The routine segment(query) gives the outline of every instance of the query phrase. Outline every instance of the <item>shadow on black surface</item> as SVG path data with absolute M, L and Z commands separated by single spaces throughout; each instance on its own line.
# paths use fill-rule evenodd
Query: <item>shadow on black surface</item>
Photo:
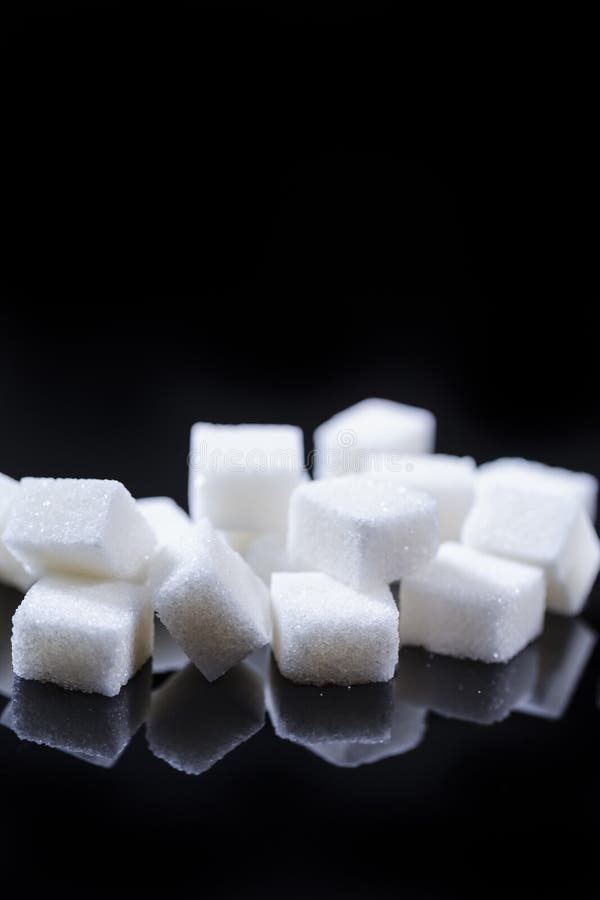
M 560 719 L 566 711 L 593 651 L 597 638 L 595 631 L 582 619 L 567 619 L 556 615 L 548 614 L 545 619 L 544 632 L 532 647 L 538 658 L 538 674 L 530 695 L 517 705 L 517 710 L 532 715 L 550 719 Z
M 258 732 L 264 725 L 265 717 L 263 680 L 255 667 L 244 662 L 231 669 L 215 682 L 208 682 L 194 665 L 190 664 L 180 672 L 172 676 L 153 693 L 147 728 L 147 742 L 153 754 L 173 767 L 187 774 L 200 774 L 210 768 L 219 760 Z
M 13 699 L 5 709 L 0 721 L 21 739 L 57 749 L 90 763 L 107 768 L 115 764 L 146 717 L 149 706 L 152 675 L 149 661 L 121 691 L 116 697 L 109 698 L 99 695 L 64 690 L 58 686 L 15 678 L 13 688 Z
M 530 696 L 535 686 L 538 668 L 538 655 L 534 646 L 529 646 L 507 664 L 491 664 L 432 654 L 419 648 L 405 647 L 401 648 L 395 679 L 397 697 L 407 703 L 426 708 L 446 717 L 482 724 L 491 724 L 503 720 L 522 702 Z

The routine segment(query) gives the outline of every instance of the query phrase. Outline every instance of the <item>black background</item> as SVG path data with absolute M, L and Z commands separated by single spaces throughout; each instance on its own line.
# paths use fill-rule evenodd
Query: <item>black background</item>
M 438 15 L 418 24 L 391 4 L 354 5 L 337 12 L 250 4 L 172 4 L 167 8 L 96 2 L 3 10 L 3 37 L 2 300 L 0 359 L 0 470 L 12 474 L 117 477 L 137 496 L 167 494 L 185 504 L 188 430 L 194 420 L 294 422 L 308 435 L 325 417 L 365 396 L 382 396 L 431 408 L 439 418 L 438 449 L 477 457 L 523 455 L 600 474 L 597 402 L 597 178 L 581 90 L 568 91 L 564 71 L 585 86 L 591 58 L 582 44 L 573 66 L 556 43 L 546 58 L 542 36 L 522 20 L 514 29 Z M 597 896 L 592 836 L 598 825 L 596 658 L 567 717 L 556 725 L 518 716 L 487 730 L 435 718 L 424 745 L 412 754 L 352 773 L 334 769 L 265 733 L 197 781 L 168 770 L 145 753 L 141 734 L 114 772 L 100 772 L 1 734 L 3 845 L 9 867 L 54 879 L 81 877 L 79 892 L 112 877 L 119 897 L 123 863 L 142 881 L 187 881 L 187 892 L 211 896 L 337 897 L 526 894 L 527 888 Z M 587 618 L 600 625 L 593 601 Z

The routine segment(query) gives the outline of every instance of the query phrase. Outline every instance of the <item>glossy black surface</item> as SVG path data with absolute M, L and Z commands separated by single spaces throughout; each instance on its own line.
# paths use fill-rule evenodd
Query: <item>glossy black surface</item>
M 458 879 L 466 887 L 498 857 L 501 882 L 508 872 L 508 839 L 535 844 L 559 828 L 564 852 L 577 839 L 584 845 L 597 798 L 596 757 L 599 742 L 597 688 L 600 668 L 594 628 L 583 618 L 571 620 L 548 615 L 543 636 L 506 665 L 488 665 L 435 656 L 414 648 L 403 648 L 393 683 L 346 688 L 297 686 L 283 679 L 267 653 L 259 652 L 211 685 L 176 653 L 171 659 L 178 671 L 166 675 L 147 664 L 115 699 L 66 692 L 53 686 L 9 678 L 10 612 L 20 595 L 2 588 L 0 648 L 1 691 L 8 695 L 0 721 L 0 750 L 12 825 L 7 834 L 19 855 L 22 829 L 31 837 L 47 865 L 54 865 L 66 839 L 73 866 L 90 865 L 97 851 L 89 845 L 110 829 L 110 859 L 121 864 L 128 852 L 142 853 L 150 840 L 163 858 L 194 882 L 194 860 L 203 868 L 202 883 L 225 896 L 270 889 L 271 877 L 294 880 L 285 893 L 300 897 L 308 890 L 330 896 L 361 896 L 372 889 L 392 897 L 389 883 L 399 842 L 408 854 L 401 889 L 419 897 L 445 894 L 456 877 L 454 853 L 471 857 Z M 163 632 L 156 669 L 166 668 L 168 642 Z M 428 846 L 434 847 L 440 867 L 427 868 Z M 369 871 L 364 853 L 379 860 L 376 871 Z M 323 886 L 329 876 L 342 891 Z M 264 870 L 256 861 L 266 854 Z M 485 891 L 495 896 L 496 882 Z M 424 868 L 413 869 L 420 857 Z

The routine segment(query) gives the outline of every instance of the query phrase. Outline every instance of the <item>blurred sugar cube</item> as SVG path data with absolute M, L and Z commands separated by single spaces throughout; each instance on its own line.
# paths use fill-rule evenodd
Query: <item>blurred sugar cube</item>
M 289 497 L 293 489 L 304 477 L 304 458 L 302 429 L 287 425 L 218 425 L 207 423 L 197 423 L 192 427 L 189 463 L 189 507 L 192 518 L 197 521 L 206 516 L 217 529 L 252 532 L 285 532 Z
M 378 398 L 370 398 L 362 401 L 335 415 L 317 428 L 314 434 L 314 471 L 317 478 L 342 476 L 354 473 L 385 471 L 398 454 L 420 454 L 429 453 L 434 449 L 436 422 L 434 415 L 427 410 Z

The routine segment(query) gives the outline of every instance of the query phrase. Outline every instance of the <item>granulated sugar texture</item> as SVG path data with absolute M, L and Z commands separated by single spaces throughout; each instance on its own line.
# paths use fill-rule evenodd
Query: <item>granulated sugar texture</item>
M 352 766 L 408 751 L 423 738 L 427 710 L 483 722 L 498 721 L 513 709 L 550 718 L 563 714 L 596 640 L 588 626 L 574 622 L 569 634 L 552 620 L 543 636 L 546 610 L 574 617 L 584 608 L 600 567 L 600 544 L 592 520 L 596 510 L 597 480 L 593 475 L 522 459 L 500 459 L 478 466 L 471 457 L 434 453 L 436 419 L 428 410 L 376 398 L 362 401 L 321 424 L 314 434 L 314 458 L 305 460 L 303 432 L 295 425 L 194 424 L 188 462 L 190 514 L 168 496 L 136 499 L 116 480 L 0 476 L 0 580 L 16 601 L 1 621 L 13 622 L 6 665 L 19 679 L 3 721 L 19 734 L 108 765 L 115 761 L 150 708 L 149 743 L 154 753 L 185 772 L 201 772 L 263 726 L 264 698 L 277 734 L 340 766 Z M 66 722 L 65 690 L 119 697 L 119 727 L 113 735 L 95 730 L 94 717 L 109 716 L 106 700 L 81 731 L 57 737 L 42 713 L 45 706 Z M 481 670 L 490 673 L 487 693 L 471 705 L 453 682 L 469 685 Z M 152 673 L 169 678 L 149 702 Z M 129 717 L 134 684 L 147 685 Z M 142 666 L 146 678 L 125 687 Z M 442 694 L 434 672 L 446 672 Z M 35 681 L 53 684 L 30 690 Z M 439 662 L 430 666 L 425 650 Z

